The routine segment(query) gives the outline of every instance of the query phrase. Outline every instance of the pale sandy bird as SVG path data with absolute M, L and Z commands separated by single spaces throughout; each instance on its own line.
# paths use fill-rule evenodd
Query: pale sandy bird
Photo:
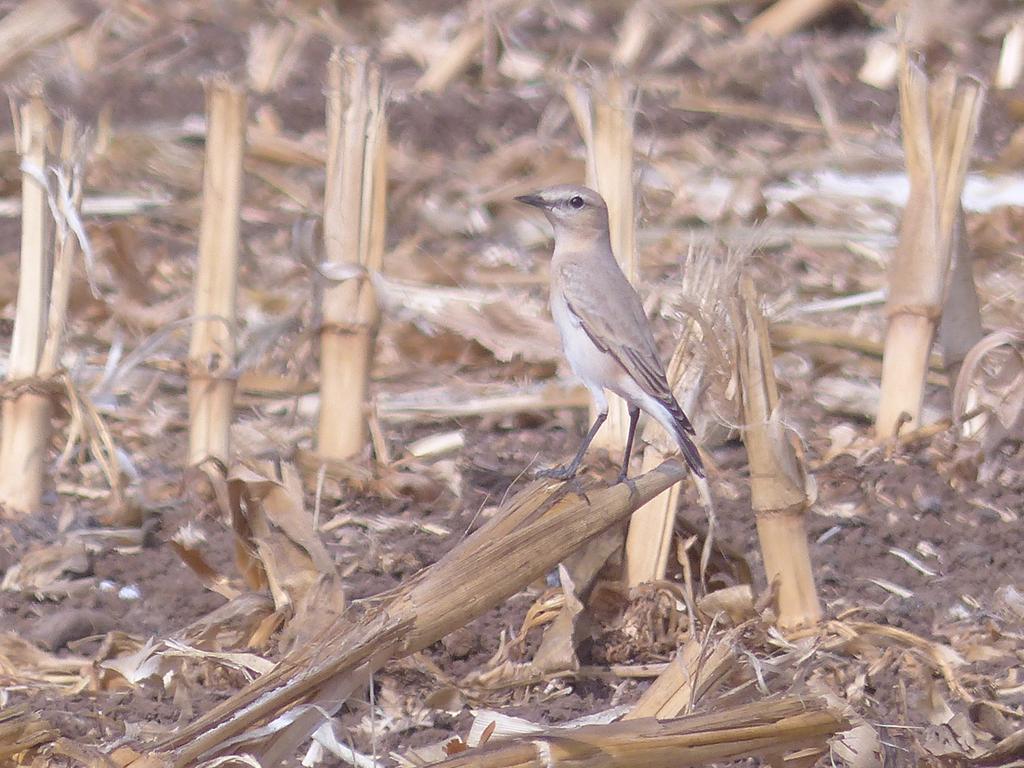
M 619 482 L 625 481 L 640 409 L 652 416 L 675 438 L 684 457 L 692 471 L 703 478 L 705 470 L 693 440 L 694 430 L 670 389 L 640 298 L 616 262 L 611 247 L 606 203 L 598 193 L 584 186 L 558 185 L 515 199 L 542 210 L 554 229 L 555 243 L 550 268 L 550 305 L 570 367 L 589 389 L 599 413 L 571 464 L 540 474 L 561 479 L 575 476 L 588 446 L 606 419 L 608 406 L 605 390 L 609 390 L 626 399 L 630 422 Z

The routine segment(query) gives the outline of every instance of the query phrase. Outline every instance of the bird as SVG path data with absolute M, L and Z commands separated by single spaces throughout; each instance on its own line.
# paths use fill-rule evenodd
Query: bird
M 605 389 L 621 396 L 628 405 L 629 427 L 618 483 L 627 481 L 629 463 L 640 410 L 658 421 L 675 439 L 690 470 L 699 477 L 705 477 L 704 465 L 694 442 L 695 430 L 671 391 L 641 299 L 620 268 L 611 248 L 607 205 L 599 193 L 585 186 L 562 184 L 514 198 L 518 201 L 541 210 L 554 230 L 554 245 L 550 266 L 550 309 L 562 341 L 564 353 L 572 370 L 589 390 L 598 414 L 570 464 L 543 471 L 537 475 L 563 480 L 572 479 L 578 472 L 584 455 L 609 413 Z

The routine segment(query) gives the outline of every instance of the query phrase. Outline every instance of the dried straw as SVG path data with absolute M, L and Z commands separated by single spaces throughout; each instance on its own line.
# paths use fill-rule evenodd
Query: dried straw
M 930 85 L 921 67 L 905 58 L 900 77 L 900 99 L 903 140 L 910 183 L 910 195 L 901 224 L 899 244 L 889 271 L 888 326 L 883 360 L 882 387 L 875 432 L 882 439 L 894 437 L 905 425 L 912 429 L 919 425 L 927 367 L 933 339 L 949 290 L 950 268 L 956 251 L 964 242 L 958 237 L 957 224 L 961 215 L 960 198 L 981 109 L 983 87 L 973 79 L 958 80 L 951 74 Z M 969 254 L 964 250 L 959 280 L 969 280 Z M 953 296 L 962 303 L 970 293 L 961 286 Z M 957 311 L 966 312 L 968 308 L 961 305 Z M 957 345 L 967 349 L 969 343 Z
M 806 530 L 805 516 L 810 504 L 807 489 L 810 485 L 795 449 L 793 437 L 783 423 L 766 322 L 759 306 L 753 283 L 748 276 L 741 279 L 737 329 L 737 359 L 745 419 L 743 434 L 750 466 L 752 502 L 768 583 L 778 590 L 778 625 L 784 632 L 819 623 L 822 613 L 815 586 Z
M 217 78 L 207 84 L 208 129 L 203 184 L 203 200 L 197 273 L 195 279 L 194 320 L 189 355 L 189 441 L 188 464 L 195 466 L 211 458 L 227 463 L 230 457 L 230 430 L 236 381 L 236 304 L 240 209 L 242 194 L 242 165 L 245 143 L 246 117 L 246 93 L 223 78 Z
M 34 511 L 39 505 L 46 476 L 45 466 L 51 434 L 52 395 L 60 389 L 56 379 L 70 271 L 70 254 L 62 254 L 57 274 L 51 255 L 52 221 L 49 208 L 46 175 L 53 137 L 50 113 L 37 94 L 20 108 L 20 149 L 22 160 L 22 233 L 17 305 L 6 385 L 0 392 L 3 402 L 2 434 L 0 438 L 0 502 L 8 514 L 15 515 Z
M 364 274 L 379 271 L 382 261 L 386 219 L 387 138 L 381 73 L 364 50 L 344 57 L 336 51 L 329 64 L 328 133 L 328 161 L 324 208 L 324 249 L 329 264 L 361 267 Z M 358 277 L 326 290 L 323 303 L 324 324 L 321 333 L 321 392 L 317 451 L 327 459 L 346 459 L 361 453 L 367 447 L 367 422 L 365 412 L 371 357 L 380 312 L 371 282 Z
M 316 640 L 284 659 L 274 670 L 155 747 L 172 766 L 184 766 L 232 748 L 239 742 L 265 738 L 261 745 L 246 747 L 267 767 L 293 752 L 322 722 L 323 713 L 334 713 L 367 676 L 389 659 L 404 656 L 428 646 L 480 615 L 544 574 L 589 539 L 628 517 L 637 507 L 687 475 L 686 466 L 673 460 L 636 479 L 631 486 L 587 487 L 581 496 L 564 485 L 536 481 L 508 501 L 495 517 L 441 559 L 369 610 L 362 618 L 339 621 Z M 290 710 L 296 719 L 280 719 L 269 740 L 261 726 Z M 315 705 L 316 709 L 292 709 L 301 702 Z

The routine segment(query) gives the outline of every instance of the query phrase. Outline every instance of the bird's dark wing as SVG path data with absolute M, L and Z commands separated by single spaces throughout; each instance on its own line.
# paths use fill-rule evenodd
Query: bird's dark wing
M 639 296 L 616 265 L 595 265 L 569 262 L 561 266 L 562 287 L 568 308 L 579 321 L 583 329 L 598 349 L 610 355 L 645 392 L 672 412 L 686 433 L 694 434 L 693 427 L 679 407 L 668 384 L 665 370 L 658 354 L 649 323 Z

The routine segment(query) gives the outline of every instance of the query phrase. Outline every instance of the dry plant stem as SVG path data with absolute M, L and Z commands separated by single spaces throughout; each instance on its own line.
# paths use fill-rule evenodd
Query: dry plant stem
M 681 485 L 676 485 L 643 506 L 632 516 L 627 532 L 624 564 L 626 584 L 631 588 L 643 583 L 655 581 L 665 577 L 674 530 L 676 516 L 682 489 Z M 661 431 L 655 441 L 645 446 L 641 466 L 644 473 L 656 466 L 668 456 L 658 447 L 666 441 L 673 441 Z M 678 379 L 679 365 L 685 358 L 684 340 L 677 349 L 669 366 L 668 375 L 673 387 Z M 698 484 L 704 480 L 694 477 Z
M 51 435 L 50 419 L 53 405 L 47 389 L 55 370 L 41 370 L 46 342 L 53 266 L 49 258 L 50 222 L 46 190 L 32 174 L 22 173 L 22 226 L 18 297 L 6 387 L 3 392 L 2 429 L 0 436 L 0 503 L 10 515 L 34 511 L 40 503 L 45 476 L 46 451 Z M 41 98 L 36 96 L 20 108 L 20 148 L 23 164 L 45 174 L 51 137 L 51 118 Z
M 60 0 L 32 0 L 13 5 L 13 9 L 0 22 L 0 73 L 4 73 L 8 68 L 27 55 L 51 42 L 67 36 L 82 24 L 82 19 L 74 9 L 74 5 Z
M 900 75 L 900 103 L 903 140 L 911 191 L 901 224 L 899 243 L 890 269 L 888 306 L 889 325 L 885 342 L 881 390 L 875 434 L 881 439 L 891 439 L 905 423 L 912 429 L 919 426 L 925 378 L 933 340 L 949 291 L 952 256 L 958 247 L 957 226 L 961 209 L 960 198 L 980 113 L 982 88 L 975 80 L 957 81 L 954 76 L 942 77 L 930 87 L 924 71 L 904 58 Z M 957 289 L 949 300 L 965 301 L 965 291 Z M 970 278 L 961 268 L 959 279 Z M 960 258 L 969 259 L 965 246 Z M 956 311 L 969 312 L 969 307 L 959 307 Z
M 677 484 L 641 508 L 633 515 L 627 532 L 625 558 L 625 579 L 628 586 L 635 587 L 642 583 L 656 581 L 665 577 L 682 487 Z M 655 430 L 656 438 L 643 448 L 642 471 L 647 471 L 670 455 L 663 452 L 662 446 L 668 442 L 674 451 L 672 439 L 665 435 L 658 425 L 650 424 L 647 428 Z M 687 353 L 688 341 L 684 335 L 668 367 L 668 378 L 673 388 L 677 386 L 683 365 L 701 366 L 702 362 Z M 693 477 L 700 498 L 705 504 L 710 517 L 714 517 L 706 479 Z
M 665 720 L 646 718 L 617 723 L 568 729 L 552 728 L 513 739 L 495 741 L 434 764 L 438 768 L 548 768 L 552 766 L 601 766 L 605 768 L 682 768 L 754 757 L 770 757 L 810 747 L 824 748 L 828 739 L 849 724 L 842 716 L 830 710 L 822 700 L 792 697 L 729 708 L 712 713 Z
M 635 106 L 635 89 L 618 78 L 611 78 L 604 84 L 600 95 L 595 96 L 595 89 L 588 91 L 578 84 L 570 83 L 566 89 L 565 96 L 574 115 L 587 151 L 586 182 L 604 197 L 608 208 L 610 237 L 613 253 L 627 278 L 634 283 L 638 275 L 635 224 L 635 193 L 633 181 L 633 145 Z M 629 422 L 627 407 L 624 401 L 616 395 L 609 393 L 609 410 L 607 420 L 592 442 L 593 447 L 601 447 L 613 452 L 621 452 L 625 445 Z M 591 423 L 597 416 L 592 404 L 590 418 Z
M 674 98 L 674 106 L 682 110 L 719 115 L 757 122 L 784 126 L 793 130 L 816 134 L 825 134 L 825 129 L 820 120 L 813 116 L 785 110 L 755 102 L 745 102 L 714 96 L 703 96 L 698 94 L 684 93 Z M 876 137 L 877 131 L 868 125 L 843 123 L 836 126 L 837 133 L 844 138 L 869 140 Z M 643 84 L 659 90 L 677 90 L 678 86 L 670 82 L 664 85 L 672 87 L 659 88 L 660 83 L 645 80 Z
M 240 207 L 242 194 L 242 164 L 245 143 L 246 93 L 221 78 L 207 84 L 208 129 L 203 184 L 203 204 L 200 228 L 198 267 L 195 286 L 194 317 L 189 355 L 189 394 L 190 422 L 188 464 L 193 467 L 212 457 L 226 464 L 230 457 L 229 437 L 236 380 L 236 302 Z
M 294 62 L 296 45 L 303 37 L 298 26 L 290 21 L 280 20 L 272 27 L 258 25 L 250 30 L 249 50 L 247 58 L 248 81 L 251 89 L 259 93 L 267 93 L 277 89 L 286 77 Z
M 322 705 L 328 713 L 336 710 L 344 696 L 323 694 L 329 688 L 347 689 L 350 682 L 394 658 L 417 652 L 482 614 L 544 574 L 590 538 L 628 517 L 635 509 L 687 475 L 685 464 L 671 460 L 630 483 L 587 488 L 585 497 L 569 490 L 565 484 L 536 481 L 508 501 L 498 514 L 439 561 L 390 594 L 358 620 L 344 617 L 314 642 L 285 658 L 275 669 L 155 747 L 167 753 L 173 766 L 185 766 L 230 746 L 228 741 L 276 716 L 300 701 Z M 293 733 L 295 747 L 309 734 Z
M 778 0 L 772 6 L 761 13 L 748 24 L 745 35 L 749 39 L 764 36 L 776 39 L 783 37 L 800 28 L 838 3 L 838 0 Z
M 752 501 L 768 583 L 778 587 L 778 625 L 784 632 L 819 623 L 822 613 L 814 582 L 806 530 L 805 516 L 809 503 L 806 493 L 803 468 L 780 416 L 778 394 L 766 321 L 760 309 L 753 284 L 749 277 L 741 279 L 737 353 L 745 426 L 743 436 L 750 466 Z
M 631 587 L 664 578 L 667 567 L 674 527 L 682 486 L 675 485 L 640 509 L 631 518 L 626 538 L 625 571 L 626 584 Z M 651 444 L 645 448 L 641 468 L 645 473 L 666 457 Z
M 792 348 L 798 345 L 814 344 L 857 352 L 876 358 L 882 358 L 884 351 L 884 344 L 865 337 L 857 335 L 838 329 L 801 323 L 772 323 L 770 327 L 770 335 L 774 347 Z M 945 369 L 942 356 L 934 353 L 929 356 L 928 365 L 929 370 L 939 372 Z
M 944 308 L 938 332 L 945 372 L 952 383 L 956 381 L 963 362 L 970 351 L 985 336 L 980 311 L 980 302 L 973 275 L 973 256 L 968 239 L 965 216 L 961 205 L 958 209 L 951 255 L 952 265 L 950 269 Z
M 328 131 L 328 161 L 324 208 L 324 248 L 328 262 L 362 265 L 369 272 L 379 271 L 382 259 L 386 219 L 386 131 L 381 74 L 364 51 L 344 58 L 336 51 L 329 64 Z M 325 290 L 323 311 L 324 323 L 321 333 L 321 392 L 317 450 L 326 459 L 346 459 L 361 453 L 367 445 L 367 422 L 365 413 L 371 357 L 380 312 L 370 280 L 354 279 Z
M 993 84 L 997 89 L 1012 89 L 1018 84 L 1024 67 L 1024 23 L 1017 21 L 1005 35 Z
M 690 713 L 698 702 L 714 687 L 736 671 L 738 664 L 734 645 L 736 634 L 734 630 L 722 637 L 710 652 L 695 637 L 688 640 L 665 669 L 644 693 L 631 711 L 624 716 L 625 720 L 653 717 L 660 719 L 671 718 Z
M 680 332 L 675 350 L 666 369 L 668 382 L 704 441 L 715 439 L 714 420 L 705 417 L 716 408 L 705 407 L 712 395 L 708 371 L 714 359 L 718 365 L 728 367 L 728 353 L 720 347 L 719 337 L 706 324 L 733 298 L 735 273 L 732 265 L 736 251 L 723 261 L 712 260 L 705 249 L 691 248 L 682 266 L 682 286 L 689 317 L 680 318 Z M 625 566 L 627 584 L 632 587 L 644 582 L 660 580 L 665 576 L 682 489 L 678 485 L 643 507 L 632 518 L 627 535 Z M 644 471 L 658 463 L 676 449 L 675 441 L 655 423 L 648 423 L 643 435 L 644 441 L 642 467 Z M 701 504 L 705 509 L 709 522 L 708 534 L 704 539 L 706 549 L 713 543 L 714 513 L 713 502 L 706 479 L 694 477 L 693 481 Z M 738 411 L 731 418 L 719 412 L 718 418 L 735 423 L 738 419 Z M 739 409 L 737 400 L 729 408 Z M 731 333 L 721 334 L 731 340 Z M 702 556 L 701 577 L 705 562 Z
M 439 59 L 432 63 L 416 83 L 415 90 L 423 92 L 438 93 L 444 90 L 449 84 L 472 64 L 473 59 L 484 46 L 486 26 L 484 21 L 471 21 L 466 24 Z
M 590 394 L 581 384 L 558 380 L 540 385 L 487 387 L 480 391 L 457 387 L 450 389 L 441 387 L 426 390 L 422 393 L 413 393 L 409 396 L 380 396 L 377 402 L 378 417 L 387 422 L 400 423 L 415 421 L 432 421 L 478 415 L 517 413 L 568 408 L 585 408 L 590 402 Z
M 0 760 L 10 761 L 8 765 L 16 765 L 22 763 L 17 758 L 19 754 L 37 746 L 54 741 L 61 733 L 39 714 L 31 711 L 26 706 L 7 706 L 0 714 Z

